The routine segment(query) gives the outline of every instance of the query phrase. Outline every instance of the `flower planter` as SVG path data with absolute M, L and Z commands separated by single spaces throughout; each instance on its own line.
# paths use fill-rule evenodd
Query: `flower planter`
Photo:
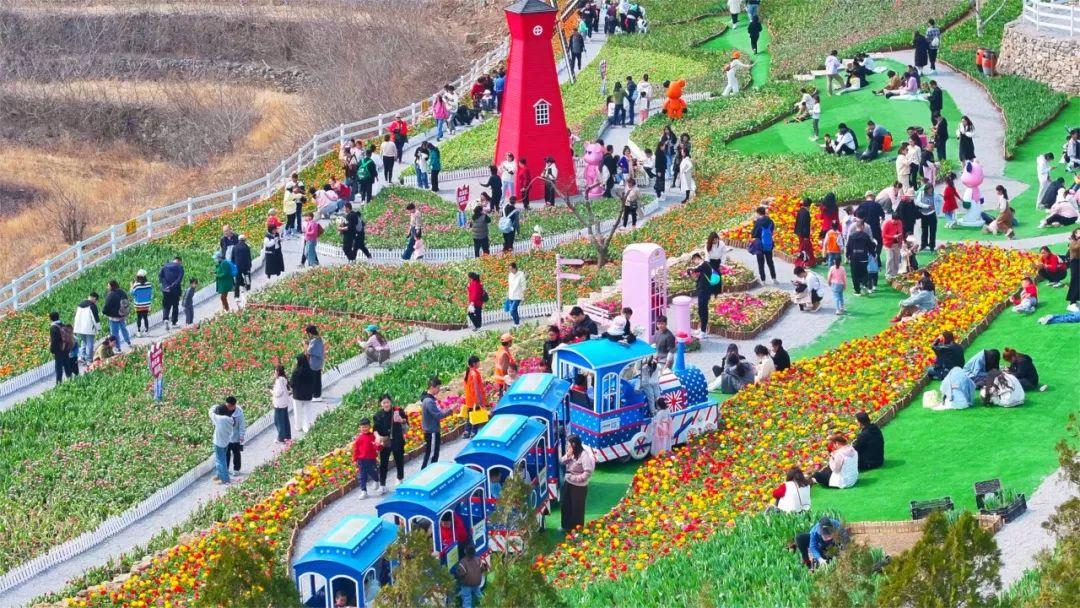
M 732 330 L 723 327 L 714 322 L 710 323 L 708 333 L 728 339 L 742 341 L 753 339 L 778 321 L 781 316 L 783 316 L 792 305 L 789 299 L 768 318 L 752 328 L 745 330 Z
M 1010 504 L 1002 507 L 991 509 L 980 509 L 979 513 L 983 515 L 996 516 L 1000 516 L 1004 523 L 1009 523 L 1015 520 L 1027 510 L 1026 496 L 1021 493 L 1016 496 Z

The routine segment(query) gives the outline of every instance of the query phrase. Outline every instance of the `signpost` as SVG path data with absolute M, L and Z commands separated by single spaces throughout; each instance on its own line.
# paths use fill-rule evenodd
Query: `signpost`
M 563 272 L 563 266 L 579 267 L 586 263 L 581 259 L 569 259 L 556 255 L 555 266 L 556 290 L 556 307 L 558 312 L 561 316 L 562 307 L 561 288 L 561 282 L 563 279 L 570 280 L 578 280 L 582 278 L 580 274 L 567 272 Z
M 163 376 L 164 368 L 163 349 L 160 343 L 154 343 L 150 348 L 148 352 L 148 363 L 150 375 L 154 378 L 154 398 L 158 401 L 162 400 L 163 396 Z
M 458 209 L 457 222 L 459 227 L 466 227 L 466 216 L 468 204 L 470 196 L 470 186 L 467 184 L 456 187 L 456 201 Z

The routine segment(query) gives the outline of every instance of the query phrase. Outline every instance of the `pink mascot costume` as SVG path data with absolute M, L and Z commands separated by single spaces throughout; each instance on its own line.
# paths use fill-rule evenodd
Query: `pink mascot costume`
M 602 178 L 602 173 L 601 168 L 605 151 L 604 146 L 596 143 L 589 143 L 585 145 L 584 161 L 586 166 L 584 172 L 585 182 L 587 190 L 585 194 L 588 199 L 597 198 L 602 196 L 605 190 L 605 184 Z
M 969 227 L 981 227 L 985 224 L 982 217 L 983 199 L 980 188 L 984 180 L 983 168 L 976 160 L 965 161 L 960 181 L 967 188 L 962 199 L 969 204 L 966 214 L 959 220 L 958 225 Z

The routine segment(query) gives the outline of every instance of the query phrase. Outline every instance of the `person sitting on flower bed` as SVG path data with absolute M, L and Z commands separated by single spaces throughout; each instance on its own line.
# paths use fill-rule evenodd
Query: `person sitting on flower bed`
M 937 338 L 933 342 L 931 347 L 935 354 L 936 360 L 929 372 L 929 376 L 934 379 L 942 379 L 955 367 L 965 367 L 965 358 L 963 346 L 955 342 L 954 333 L 946 330 Z
M 369 365 L 377 363 L 381 365 L 387 361 L 390 355 L 389 343 L 379 330 L 378 326 L 374 324 L 370 324 L 365 328 L 369 335 L 368 339 L 364 342 L 366 359 Z
M 932 283 L 920 280 L 916 285 L 912 287 L 911 295 L 899 303 L 900 309 L 897 315 L 891 319 L 891 323 L 899 323 L 934 309 L 937 305 L 937 298 Z
M 770 341 L 773 362 L 776 371 L 782 371 L 791 367 L 791 361 L 788 353 L 783 346 L 782 340 L 778 338 L 775 338 Z
M 852 445 L 858 455 L 858 470 L 863 471 L 875 469 L 881 467 L 884 461 L 884 437 L 879 427 L 872 422 L 868 414 L 864 411 L 860 411 L 854 416 L 860 426 L 860 430 Z
M 787 470 L 785 483 L 773 490 L 772 495 L 775 500 L 775 508 L 781 512 L 790 513 L 799 513 L 809 511 L 811 507 L 811 482 L 799 467 L 792 467 Z
M 1013 305 L 1013 311 L 1019 313 L 1030 313 L 1035 311 L 1038 304 L 1038 292 L 1033 280 L 1029 277 L 1024 277 L 1021 281 L 1021 287 L 1018 293 L 1009 299 Z
M 791 300 L 798 305 L 800 310 L 812 312 L 816 311 L 820 308 L 823 298 L 822 293 L 824 288 L 822 280 L 816 273 L 812 272 L 801 266 L 797 266 L 794 271 L 795 277 L 793 281 L 795 289 Z
M 725 365 L 722 369 L 718 364 L 711 367 L 716 378 L 707 386 L 710 391 L 718 390 L 724 394 L 735 394 L 746 386 L 754 382 L 754 367 L 743 360 L 737 353 L 726 355 Z
M 808 533 L 803 533 L 796 536 L 794 543 L 801 555 L 805 565 L 811 569 L 824 565 L 831 560 L 838 546 L 842 531 L 839 520 L 828 517 L 822 517 L 811 529 Z
M 817 472 L 813 474 L 813 480 L 822 487 L 844 489 L 854 486 L 858 479 L 859 473 L 859 453 L 849 444 L 847 439 L 843 434 L 835 433 L 828 438 L 827 447 L 830 453 L 828 465 Z

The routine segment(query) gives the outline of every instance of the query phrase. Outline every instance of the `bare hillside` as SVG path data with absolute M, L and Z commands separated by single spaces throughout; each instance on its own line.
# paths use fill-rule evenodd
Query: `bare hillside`
M 489 50 L 503 35 L 502 3 L 485 0 L 213 0 L 146 3 L 132 1 L 0 0 L 0 167 L 0 236 L 5 255 L 0 257 L 0 280 L 8 279 L 66 245 L 41 214 L 53 192 L 64 191 L 92 216 L 90 231 L 176 199 L 216 190 L 263 174 L 316 131 L 406 105 L 456 77 L 472 60 Z

